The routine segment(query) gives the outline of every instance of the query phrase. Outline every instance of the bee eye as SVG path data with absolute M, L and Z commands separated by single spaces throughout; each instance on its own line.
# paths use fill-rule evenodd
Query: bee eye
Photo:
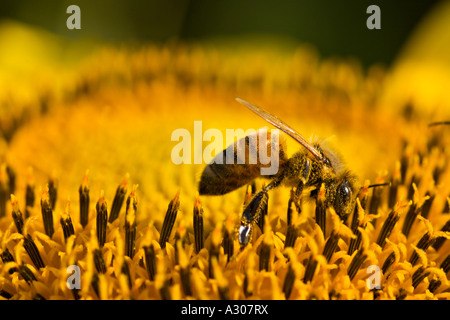
M 240 226 L 239 231 L 239 242 L 242 246 L 246 246 L 250 240 L 252 228 L 251 229 L 251 224 L 244 224 Z
M 352 189 L 350 185 L 349 181 L 345 180 L 337 187 L 336 194 L 335 203 L 334 205 L 335 209 L 338 214 L 343 220 L 347 217 L 350 212 L 350 208 L 352 197 Z
M 324 157 L 322 161 L 323 161 L 323 164 L 329 167 L 332 167 L 330 160 L 328 158 Z

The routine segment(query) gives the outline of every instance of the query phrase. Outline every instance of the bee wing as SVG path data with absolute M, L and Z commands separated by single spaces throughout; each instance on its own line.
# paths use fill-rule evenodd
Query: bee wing
M 247 101 L 243 100 L 237 97 L 236 100 L 261 117 L 270 123 L 290 136 L 304 147 L 319 161 L 324 161 L 323 157 L 316 148 L 314 148 L 311 144 L 307 142 L 303 136 L 284 122 L 273 115 L 265 111 L 259 107 Z

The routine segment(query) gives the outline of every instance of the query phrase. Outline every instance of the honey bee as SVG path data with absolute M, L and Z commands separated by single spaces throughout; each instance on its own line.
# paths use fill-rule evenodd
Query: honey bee
M 200 178 L 199 189 L 199 195 L 223 195 L 251 183 L 257 178 L 261 177 L 272 179 L 269 183 L 256 193 L 244 209 L 238 235 L 239 243 L 243 246 L 247 245 L 251 238 L 254 223 L 260 218 L 260 208 L 267 199 L 266 193 L 270 190 L 283 184 L 288 187 L 295 187 L 298 195 L 305 191 L 310 191 L 309 197 L 315 197 L 320 187 L 324 184 L 325 194 L 325 205 L 328 207 L 332 206 L 341 219 L 345 221 L 355 205 L 357 186 L 357 178 L 349 170 L 345 169 L 339 156 L 325 145 L 318 142 L 310 143 L 300 134 L 275 116 L 244 100 L 237 98 L 236 100 L 277 128 L 281 130 L 304 147 L 288 159 L 286 152 L 286 141 L 282 137 L 264 130 L 260 130 L 237 141 L 218 154 L 205 168 Z M 264 165 L 259 158 L 250 165 L 247 155 L 244 162 L 226 163 L 217 159 L 224 160 L 231 147 L 236 160 L 238 151 L 243 147 L 250 151 L 261 146 L 257 143 L 262 140 L 267 147 L 276 137 L 279 142 L 270 150 L 278 153 L 278 170 L 275 174 L 267 175 L 261 175 L 261 169 Z

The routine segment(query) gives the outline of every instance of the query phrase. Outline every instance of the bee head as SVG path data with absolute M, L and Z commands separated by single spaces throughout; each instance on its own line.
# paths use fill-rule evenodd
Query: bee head
M 345 221 L 353 209 L 356 192 L 355 193 L 356 188 L 355 183 L 356 178 L 349 173 L 344 173 L 337 186 L 334 201 L 334 208 L 336 212 L 340 217 L 344 221 Z

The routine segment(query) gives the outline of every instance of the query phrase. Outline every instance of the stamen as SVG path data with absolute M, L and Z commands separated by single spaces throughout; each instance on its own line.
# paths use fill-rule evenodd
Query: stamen
M 269 271 L 269 267 L 271 259 L 271 253 L 272 245 L 266 241 L 263 241 L 260 247 L 259 256 L 260 260 L 259 261 L 259 270 L 262 271 L 262 270 Z
M 70 236 L 75 234 L 75 233 L 71 218 L 68 211 L 69 203 L 68 201 L 66 208 L 66 212 L 61 216 L 60 221 L 62 228 L 65 241 L 67 242 L 67 240 Z
M 214 270 L 214 274 L 216 275 L 219 296 L 221 300 L 228 300 L 230 299 L 228 287 L 228 283 L 226 279 L 223 274 L 222 270 L 218 262 L 218 261 L 217 257 L 214 257 L 211 261 Z
M 0 168 L 0 218 L 5 217 L 6 215 L 6 207 L 9 195 L 10 194 L 8 184 L 8 178 L 6 170 L 6 165 L 2 164 Z
M 323 251 L 323 255 L 326 259 L 328 263 L 329 262 L 333 254 L 336 250 L 338 246 L 338 244 L 340 237 L 338 233 L 336 233 L 333 229 L 330 236 L 326 242 Z
M 420 283 L 421 281 L 431 274 L 429 273 L 431 272 L 424 272 L 425 270 L 426 269 L 422 266 L 416 270 L 412 276 L 412 285 L 415 289 Z
M 426 219 L 428 219 L 429 213 L 434 200 L 436 195 L 435 194 L 431 195 L 427 192 L 426 196 L 425 197 L 426 199 L 422 205 L 421 210 L 421 216 L 425 218 Z
M 398 295 L 396 295 L 396 300 L 403 300 L 407 297 L 407 293 L 405 289 L 404 288 L 400 288 L 399 291 Z
M 287 230 L 285 241 L 284 248 L 293 247 L 297 239 L 299 234 L 297 226 L 292 225 L 288 225 Z
M 148 275 L 150 280 L 153 281 L 155 280 L 156 268 L 156 256 L 154 247 L 153 243 L 148 246 L 144 246 L 144 251 L 146 268 L 147 272 Z
M 12 215 L 17 231 L 17 232 L 22 234 L 23 232 L 24 221 L 22 213 L 19 208 L 17 199 L 12 193 L 11 196 L 11 201 L 12 211 Z
M 44 268 L 45 266 L 37 247 L 30 235 L 25 236 L 27 237 L 24 236 L 23 241 L 23 246 L 37 269 Z
M 106 241 L 107 221 L 108 212 L 107 211 L 107 205 L 104 197 L 104 193 L 102 189 L 100 196 L 100 197 L 96 205 L 97 217 L 96 221 L 97 233 L 97 237 L 100 249 L 101 248 L 102 248 Z
M 397 200 L 398 188 L 401 182 L 401 166 L 400 162 L 396 162 L 395 168 L 393 173 L 392 182 L 389 189 L 388 200 L 388 207 L 391 208 L 396 204 Z
M 8 165 L 6 165 L 6 173 L 8 177 L 8 183 L 9 193 L 11 194 L 15 193 L 16 181 L 16 174 L 14 170 Z
M 48 182 L 48 192 L 49 200 L 51 207 L 52 210 L 55 210 L 56 203 L 57 197 L 57 183 L 56 179 L 53 174 L 52 176 Z
M 166 243 L 169 239 L 172 230 L 176 219 L 180 204 L 179 197 L 179 193 L 178 191 L 173 200 L 170 201 L 163 223 L 161 230 L 159 243 L 162 249 L 166 248 Z
M 378 213 L 378 210 L 381 204 L 382 198 L 382 188 L 374 188 L 372 193 L 372 197 L 371 197 L 368 210 L 368 214 L 375 215 L 379 214 Z M 372 223 L 375 227 L 376 221 L 376 219 L 374 219 L 373 218 Z M 382 178 L 377 178 L 377 180 L 381 179 Z
M 218 259 L 220 251 L 220 246 L 222 235 L 222 227 L 220 223 L 218 223 L 212 232 L 211 237 L 211 241 L 209 250 L 209 277 L 211 278 L 215 278 L 214 270 L 212 260 L 215 259 L 219 260 Z
M 286 274 L 284 281 L 282 290 L 285 295 L 286 300 L 287 299 L 291 296 L 292 290 L 293 289 L 298 272 L 297 269 L 299 268 L 293 267 L 299 264 L 298 263 L 298 262 L 292 259 L 292 255 L 290 255 L 290 260 L 287 273 Z
M 228 218 L 225 222 L 225 224 L 223 234 L 222 246 L 224 250 L 224 254 L 227 255 L 227 262 L 229 262 L 234 253 L 234 229 L 233 231 L 234 225 L 232 218 Z
M 432 245 L 435 250 L 438 251 L 442 246 L 446 240 L 446 237 L 440 236 L 439 236 L 435 238 L 435 242 Z M 450 232 L 450 221 L 449 219 L 443 227 L 442 227 L 440 231 L 445 232 Z
M 407 214 L 406 215 L 403 226 L 402 231 L 403 234 L 407 237 L 408 237 L 409 233 L 414 222 L 416 218 L 420 213 L 420 208 L 418 208 L 416 203 L 413 203 L 410 207 Z
M 389 268 L 394 262 L 396 258 L 395 253 L 396 252 L 392 252 L 386 259 L 384 263 L 383 262 L 382 270 L 383 274 L 387 274 L 386 273 Z
M 447 255 L 447 256 L 443 262 L 441 263 L 440 268 L 442 268 L 446 274 L 447 273 L 450 271 L 450 255 Z
M 89 203 L 90 201 L 88 183 L 88 173 L 89 171 L 87 170 L 83 178 L 82 184 L 80 185 L 79 190 L 80 215 L 80 223 L 84 229 L 87 224 L 88 224 L 89 216 Z
M 308 260 L 307 260 L 304 278 L 303 281 L 305 284 L 309 282 L 307 281 L 312 281 L 313 278 L 315 273 L 318 262 L 317 261 L 313 256 L 312 253 L 311 254 Z
M 38 281 L 37 280 L 35 276 L 31 270 L 24 264 L 23 264 L 19 266 L 19 273 L 28 284 L 30 284 L 34 281 Z
M 361 205 L 359 197 L 358 199 L 357 197 L 354 213 L 352 220 L 351 228 L 352 232 L 356 235 L 356 238 L 351 238 L 350 241 L 348 250 L 348 254 L 352 256 L 353 252 L 359 249 L 362 240 L 362 236 L 361 233 L 359 229 L 360 227 L 364 229 L 366 228 L 366 224 L 361 221 L 360 221 L 362 216 L 363 218 L 364 214 L 364 210 Z M 364 224 L 362 225 L 359 224 Z
M 193 220 L 194 237 L 195 249 L 195 253 L 196 251 L 197 255 L 204 246 L 203 223 L 203 209 L 200 202 L 198 195 L 197 196 L 194 203 Z
M 291 201 L 289 201 L 289 205 L 291 206 L 290 215 L 292 222 L 288 224 L 285 241 L 284 246 L 285 249 L 289 247 L 293 247 L 299 235 L 299 227 L 298 218 L 299 214 L 294 203 Z M 291 198 L 292 196 L 292 191 L 291 193 Z
M 91 282 L 92 288 L 93 288 L 95 293 L 100 300 L 101 298 L 100 294 L 99 279 L 99 275 L 96 273 L 94 273 L 92 277 L 92 281 Z
M 347 274 L 349 275 L 350 280 L 354 280 L 353 279 L 357 272 L 360 268 L 363 263 L 366 259 L 367 258 L 367 254 L 364 254 L 364 249 L 359 249 L 358 251 L 353 258 L 347 270 Z
M 326 185 L 322 184 L 319 191 L 318 195 L 316 199 L 315 219 L 317 224 L 318 224 L 321 229 L 323 233 L 324 237 L 326 237 L 326 220 L 325 191 L 325 186 Z
M 192 296 L 192 291 L 190 281 L 190 268 L 188 267 L 186 268 L 180 268 L 180 277 L 183 291 L 186 296 Z
M 51 238 L 54 232 L 53 217 L 53 211 L 52 207 L 50 203 L 49 193 L 49 189 L 50 188 L 46 187 L 45 188 L 41 190 L 41 210 L 43 221 L 45 231 L 47 235 Z
M 6 291 L 2 289 L 0 289 L 0 296 L 1 296 L 6 299 L 11 299 L 13 295 Z
M 243 289 L 245 297 L 249 297 L 253 295 L 255 289 L 256 267 L 257 253 L 253 250 L 249 252 L 248 251 L 247 266 L 245 269 L 244 274 Z
M 416 186 L 420 184 L 420 178 L 415 175 L 413 175 L 411 179 L 411 182 L 409 186 L 408 192 L 407 199 L 413 200 L 414 194 L 416 192 L 417 188 Z
M 132 288 L 132 283 L 130 271 L 129 266 L 127 260 L 127 258 L 126 257 L 123 261 L 122 267 L 121 269 L 121 273 L 126 276 L 127 280 L 127 284 L 130 289 Z
M 435 293 L 435 291 L 439 288 L 442 283 L 440 280 L 435 279 L 431 279 L 429 283 L 428 289 L 431 293 Z
M 395 210 L 390 212 L 390 213 L 386 219 L 381 229 L 376 243 L 383 249 L 386 242 L 386 240 L 390 235 L 392 231 L 400 217 L 397 211 Z
M 170 285 L 170 278 L 168 278 L 165 271 L 166 267 L 164 258 L 160 260 L 158 260 L 156 277 L 155 282 L 162 300 L 171 300 Z
M 180 241 L 177 242 L 178 253 L 178 257 L 180 268 L 180 272 L 179 270 L 180 276 L 181 284 L 183 291 L 186 296 L 192 296 L 191 281 L 189 261 Z
M 101 249 L 95 249 L 93 252 L 94 263 L 97 271 L 100 273 L 106 273 L 106 265 L 104 260 L 103 253 Z
M 427 232 L 418 242 L 416 247 L 425 251 L 428 249 L 431 244 L 433 244 L 436 238 L 432 237 L 431 236 L 429 232 Z M 415 249 L 410 258 L 409 262 L 414 266 L 417 262 L 419 258 L 419 256 Z
M 368 199 L 368 193 L 370 180 L 365 180 L 364 185 L 359 192 L 358 196 L 356 199 L 357 202 L 354 208 L 353 213 L 352 219 L 350 227 L 353 233 L 356 231 L 360 225 L 360 216 L 362 217 L 366 208 L 367 203 Z
M 113 201 L 109 218 L 109 222 L 111 223 L 117 219 L 118 217 L 124 201 L 127 190 L 128 179 L 128 175 L 127 174 L 124 180 L 121 184 L 120 184 L 116 190 L 115 196 Z
M 174 248 L 175 250 L 175 255 L 174 253 L 175 259 L 175 265 L 181 264 L 179 262 L 179 258 L 180 254 L 179 251 L 180 247 L 183 251 L 184 250 L 186 242 L 186 238 L 187 233 L 185 225 L 185 221 L 183 218 L 178 225 L 178 227 L 176 228 L 174 240 L 175 244 Z
M 1 252 L 0 257 L 1 258 L 3 263 L 5 264 L 9 262 L 15 262 L 13 255 L 12 255 L 8 249 L 9 248 L 6 248 Z M 9 270 L 9 274 L 12 274 L 17 271 L 17 268 L 10 268 Z
M 136 193 L 137 185 L 134 185 L 132 191 L 128 197 L 126 205 L 125 224 L 125 254 L 132 259 L 134 256 L 135 251 L 136 231 L 136 220 L 137 202 Z
M 33 208 L 35 204 L 35 191 L 33 175 L 33 170 L 30 166 L 30 168 L 28 168 L 28 173 L 26 189 L 25 204 L 25 217 L 27 218 L 30 216 L 31 212 L 30 212 L 32 207 Z

